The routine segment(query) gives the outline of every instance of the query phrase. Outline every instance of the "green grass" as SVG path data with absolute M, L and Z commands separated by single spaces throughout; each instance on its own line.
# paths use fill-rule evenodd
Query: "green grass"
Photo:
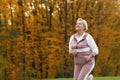
M 120 77 L 95 77 L 95 80 L 120 80 Z
M 95 77 L 94 80 L 120 80 L 120 77 Z M 71 78 L 57 78 L 55 79 L 31 79 L 34 80 L 74 80 Z

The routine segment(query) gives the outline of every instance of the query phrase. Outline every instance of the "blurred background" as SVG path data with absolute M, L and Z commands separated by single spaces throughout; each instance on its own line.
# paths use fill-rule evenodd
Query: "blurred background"
M 73 60 L 73 56 L 68 54 L 68 45 L 70 36 L 75 33 L 75 31 L 74 27 L 76 23 L 77 18 L 81 18 L 85 19 L 88 23 L 89 27 L 89 29 L 87 32 L 91 34 L 96 42 L 99 48 L 99 54 L 96 58 L 96 65 L 93 72 L 94 76 L 120 76 L 120 0 L 0 0 L 0 80 L 29 80 L 32 78 L 55 78 L 72 77 L 73 75 L 73 71 L 74 65 Z

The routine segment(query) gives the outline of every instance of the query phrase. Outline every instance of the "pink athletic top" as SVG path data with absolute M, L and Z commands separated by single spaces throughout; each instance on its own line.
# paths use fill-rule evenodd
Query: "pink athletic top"
M 87 62 L 84 56 L 86 56 L 90 54 L 92 54 L 94 56 L 98 54 L 98 48 L 93 39 L 90 35 L 91 34 L 85 33 L 81 36 L 81 39 L 77 39 L 73 34 L 72 37 L 69 43 L 69 51 L 75 49 L 77 50 L 77 55 L 74 56 L 74 63 L 77 64 L 83 64 Z M 94 58 L 90 59 L 93 60 L 93 59 Z M 90 39 L 90 43 L 89 41 Z

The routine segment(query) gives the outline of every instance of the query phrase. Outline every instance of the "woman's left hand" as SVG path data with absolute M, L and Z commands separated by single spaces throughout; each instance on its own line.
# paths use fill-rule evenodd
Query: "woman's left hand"
M 85 57 L 88 62 L 93 56 L 91 54 L 87 56 L 85 56 Z

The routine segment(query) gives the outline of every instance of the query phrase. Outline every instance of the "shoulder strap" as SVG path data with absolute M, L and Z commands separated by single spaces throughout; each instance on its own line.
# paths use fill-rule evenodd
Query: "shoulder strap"
M 86 39 L 86 38 L 88 34 L 89 33 L 85 33 L 85 34 L 82 39 L 83 40 L 78 41 L 80 42 Z M 73 36 L 73 37 L 75 41 L 77 41 L 75 37 L 75 33 Z
M 89 33 L 85 33 L 85 36 L 84 34 L 83 39 L 87 39 L 86 38 L 88 34 Z
M 77 42 L 76 37 L 75 39 L 75 35 L 74 33 L 73 37 L 76 42 Z

